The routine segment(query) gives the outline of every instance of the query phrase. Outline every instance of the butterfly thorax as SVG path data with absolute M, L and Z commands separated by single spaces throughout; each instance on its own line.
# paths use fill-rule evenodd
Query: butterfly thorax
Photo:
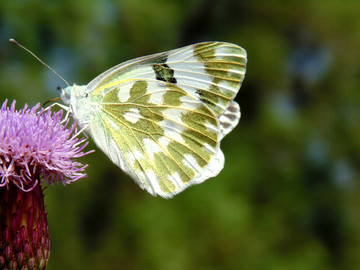
M 82 128 L 86 127 L 89 123 L 93 111 L 96 110 L 96 106 L 92 106 L 89 98 L 89 94 L 87 91 L 87 86 L 79 86 L 74 84 L 73 86 L 69 86 L 63 89 L 62 88 L 62 93 L 61 98 L 65 104 L 69 105 L 71 112 L 79 127 Z

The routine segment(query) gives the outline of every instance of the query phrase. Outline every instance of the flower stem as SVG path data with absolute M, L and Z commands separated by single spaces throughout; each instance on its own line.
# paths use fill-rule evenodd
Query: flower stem
M 45 269 L 50 255 L 50 242 L 48 226 L 44 204 L 44 199 L 43 190 L 40 184 L 30 191 L 24 192 L 13 184 L 9 184 L 8 186 L 0 189 L 0 199 L 1 203 L 0 212 L 0 269 Z

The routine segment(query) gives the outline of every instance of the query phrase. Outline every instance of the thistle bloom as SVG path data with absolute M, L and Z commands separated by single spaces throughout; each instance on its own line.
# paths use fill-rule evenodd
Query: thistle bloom
M 62 111 L 54 113 L 49 110 L 40 109 L 39 104 L 29 109 L 27 105 L 20 111 L 15 111 L 15 100 L 8 109 L 6 100 L 0 110 L 0 198 L 1 202 L 0 213 L 0 269 L 45 269 L 50 253 L 50 243 L 48 227 L 44 205 L 42 183 L 46 182 L 51 185 L 60 182 L 67 184 L 87 176 L 83 172 L 86 167 L 74 159 L 86 155 L 83 150 L 87 144 L 84 139 L 77 139 L 75 124 L 69 129 L 65 126 L 69 123 L 62 124 Z

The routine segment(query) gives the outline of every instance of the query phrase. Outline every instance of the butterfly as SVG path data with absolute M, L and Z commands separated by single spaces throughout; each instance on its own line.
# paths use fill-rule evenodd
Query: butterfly
M 113 162 L 134 179 L 137 184 L 154 196 L 159 195 L 164 198 L 170 198 L 192 185 L 197 184 L 217 175 L 224 167 L 224 156 L 220 148 L 220 141 L 238 124 L 240 117 L 240 107 L 234 100 L 244 78 L 247 60 L 246 50 L 237 45 L 224 42 L 203 42 L 168 51 L 134 59 L 113 67 L 98 76 L 85 86 L 72 85 L 62 89 L 61 99 L 67 105 L 78 126 L 91 136 L 96 144 Z

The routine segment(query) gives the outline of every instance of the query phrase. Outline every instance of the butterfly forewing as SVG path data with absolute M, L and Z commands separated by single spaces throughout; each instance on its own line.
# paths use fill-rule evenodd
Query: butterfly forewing
M 210 109 L 218 116 L 224 112 L 237 93 L 243 80 L 246 67 L 246 53 L 244 49 L 234 44 L 222 42 L 204 42 L 169 51 L 148 56 L 129 61 L 119 65 L 105 72 L 88 84 L 89 90 L 95 91 L 107 84 L 116 83 L 120 80 L 133 79 L 154 79 L 168 82 L 176 85 L 184 90 L 194 97 L 199 99 L 209 106 Z

